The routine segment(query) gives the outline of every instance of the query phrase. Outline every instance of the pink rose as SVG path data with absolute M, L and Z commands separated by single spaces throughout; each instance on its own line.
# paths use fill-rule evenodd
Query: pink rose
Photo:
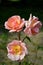
M 13 41 L 7 45 L 8 55 L 7 55 L 9 59 L 11 59 L 13 61 L 21 60 L 25 57 L 26 53 L 27 55 L 28 53 L 25 43 L 22 42 L 17 40 L 15 40 Z
M 21 19 L 20 16 L 16 15 L 17 16 L 13 16 L 8 19 L 5 23 L 4 26 L 5 24 L 5 28 L 9 30 L 9 32 L 16 32 L 14 31 L 18 32 L 21 31 L 24 25 L 24 19 Z
M 32 18 L 32 14 L 30 14 L 30 17 L 28 21 L 25 21 L 25 24 L 26 28 L 24 30 L 25 34 L 29 36 L 35 35 L 39 32 L 39 28 L 43 25 L 42 24 L 39 20 L 38 22 L 38 18 L 34 16 Z

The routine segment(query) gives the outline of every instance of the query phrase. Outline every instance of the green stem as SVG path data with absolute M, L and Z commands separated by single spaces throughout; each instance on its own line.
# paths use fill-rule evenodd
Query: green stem
M 18 32 L 18 38 L 20 41 L 20 32 Z
M 22 41 L 22 42 L 27 38 L 31 43 L 31 39 L 28 37 L 26 35 Z
M 22 42 L 26 39 L 26 35 L 22 41 Z
M 20 32 L 18 32 L 18 38 L 20 41 Z M 21 65 L 21 61 L 19 61 L 19 65 Z
M 19 65 L 21 65 L 21 61 L 20 60 Z

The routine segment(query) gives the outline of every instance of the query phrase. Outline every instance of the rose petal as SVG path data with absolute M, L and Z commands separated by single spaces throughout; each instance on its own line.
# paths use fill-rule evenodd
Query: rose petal
M 37 21 L 37 22 L 33 24 L 33 27 L 40 23 L 40 21 Z
M 7 20 L 4 25 L 6 29 L 10 30 L 8 29 L 10 29 L 7 25 Z
M 25 53 L 24 52 L 21 56 L 20 54 L 20 60 L 21 60 L 25 57 Z
M 32 35 L 31 28 L 27 27 L 24 29 L 24 33 L 28 36 L 30 37 Z
M 15 32 L 17 30 L 11 30 L 8 32 Z
M 24 25 L 25 21 L 24 20 L 26 19 L 22 19 L 22 23 L 20 24 L 19 28 L 22 28 Z
M 37 21 L 38 21 L 38 17 L 33 16 L 33 19 Z
M 33 27 L 33 31 L 37 33 L 39 32 L 39 28 L 35 27 L 34 29 Z
M 10 54 L 7 55 L 9 59 L 11 59 L 12 61 L 16 60 L 14 58 L 14 55 Z
M 19 60 L 19 55 L 14 55 L 9 53 L 7 56 L 9 56 L 7 57 L 13 61 L 18 60 Z

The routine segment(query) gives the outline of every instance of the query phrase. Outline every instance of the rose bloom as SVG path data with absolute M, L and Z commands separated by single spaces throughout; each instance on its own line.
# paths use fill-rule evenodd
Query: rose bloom
M 21 17 L 17 15 L 10 17 L 5 23 L 5 25 L 4 23 L 5 28 L 9 30 L 9 32 L 16 32 L 14 31 L 18 32 L 21 31 L 24 25 L 24 19 L 21 19 Z
M 28 36 L 36 35 L 39 31 L 39 28 L 41 28 L 42 24 L 38 19 L 38 18 L 34 16 L 32 18 L 32 14 L 30 14 L 30 17 L 28 21 L 25 21 L 25 24 L 26 28 L 24 29 L 24 33 Z
M 17 40 L 15 40 L 13 41 L 7 45 L 8 55 L 7 55 L 9 59 L 11 59 L 13 61 L 21 60 L 25 57 L 26 53 L 27 55 L 28 53 L 25 43 L 22 42 Z

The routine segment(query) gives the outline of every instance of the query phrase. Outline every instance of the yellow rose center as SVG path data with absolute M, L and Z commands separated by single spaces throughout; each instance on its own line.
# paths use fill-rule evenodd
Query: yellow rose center
M 21 54 L 23 49 L 22 48 L 20 45 L 14 45 L 16 46 L 12 46 L 13 53 L 16 54 Z

